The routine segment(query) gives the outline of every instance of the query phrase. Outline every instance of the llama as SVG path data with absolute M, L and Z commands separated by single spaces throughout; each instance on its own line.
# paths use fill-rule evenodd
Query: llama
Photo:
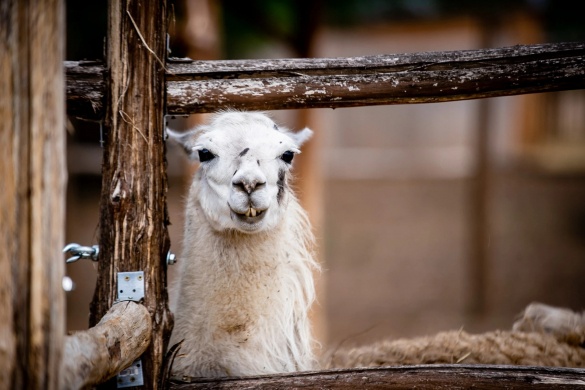
M 173 375 L 195 377 L 239 376 L 310 370 L 316 368 L 308 312 L 315 295 L 312 273 L 319 268 L 312 255 L 313 238 L 307 216 L 290 188 L 291 169 L 294 156 L 300 152 L 299 148 L 313 133 L 308 127 L 296 134 L 278 126 L 267 116 L 260 113 L 229 111 L 216 114 L 208 124 L 181 135 L 170 131 L 169 135 L 181 144 L 191 159 L 199 160 L 200 165 L 191 185 L 186 206 L 183 252 L 176 299 L 174 303 L 175 325 L 169 345 L 182 341 L 181 349 L 173 364 Z
M 296 133 L 280 128 L 264 114 L 230 111 L 214 115 L 209 125 L 201 126 L 185 134 L 169 133 L 200 166 L 193 180 L 187 201 L 182 259 L 176 299 L 173 305 L 176 320 L 170 346 L 182 342 L 180 353 L 173 362 L 173 376 L 197 377 L 246 376 L 308 370 L 319 368 L 312 352 L 313 345 L 307 313 L 314 299 L 313 272 L 319 268 L 312 256 L 313 238 L 307 217 L 290 188 L 291 164 L 300 147 L 313 134 L 308 128 Z M 512 331 L 499 331 L 470 335 L 461 330 L 439 333 L 433 336 L 378 342 L 368 346 L 335 350 L 321 364 L 327 368 L 344 368 L 414 364 L 454 363 L 513 364 L 584 367 L 585 363 L 585 315 L 542 305 L 529 305 Z

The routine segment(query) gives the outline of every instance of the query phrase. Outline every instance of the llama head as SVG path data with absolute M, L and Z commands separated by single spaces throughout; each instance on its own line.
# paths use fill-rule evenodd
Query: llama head
M 284 216 L 291 194 L 288 184 L 288 179 L 294 155 L 300 153 L 299 147 L 313 134 L 308 128 L 296 133 L 279 127 L 265 114 L 250 112 L 228 111 L 214 115 L 209 124 L 198 127 L 188 133 L 178 134 L 169 131 L 169 135 L 181 144 L 191 159 L 199 160 L 200 164 L 193 186 L 197 186 L 196 197 L 207 220 L 216 231 L 235 230 L 247 233 L 252 233 L 269 230 L 277 226 Z

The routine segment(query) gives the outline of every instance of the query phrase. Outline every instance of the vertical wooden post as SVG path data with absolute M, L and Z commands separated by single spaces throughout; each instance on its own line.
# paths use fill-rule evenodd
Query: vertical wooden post
M 0 140 L 3 154 L 0 160 L 0 175 L 2 182 L 0 193 L 0 365 L 0 389 L 59 389 L 59 374 L 65 326 L 63 288 L 64 262 L 61 250 L 64 243 L 65 152 L 64 39 L 64 2 L 60 0 L 35 1 L 3 0 L 0 4 Z
M 490 189 L 489 156 L 489 133 L 490 117 L 492 113 L 490 101 L 484 99 L 478 102 L 477 127 L 477 139 L 475 143 L 475 173 L 471 181 L 469 217 L 470 227 L 470 253 L 468 278 L 470 285 L 467 306 L 468 315 L 476 316 L 483 316 L 487 307 L 487 289 L 489 265 L 488 247 L 489 235 L 489 193 Z
M 469 292 L 467 306 L 467 312 L 472 316 L 479 317 L 484 316 L 487 308 L 487 289 L 489 278 L 489 256 L 488 249 L 490 220 L 489 216 L 490 180 L 490 137 L 489 132 L 493 113 L 491 101 L 487 99 L 482 99 L 478 102 L 477 125 L 477 132 L 475 145 L 475 173 L 471 181 L 469 217 L 470 227 L 470 256 L 468 266 Z M 490 47 L 496 31 L 498 20 L 489 14 L 480 19 L 481 29 L 480 43 L 482 47 Z
M 90 325 L 95 325 L 111 306 L 116 298 L 116 276 L 118 272 L 143 270 L 145 274 L 145 305 L 153 317 L 152 343 L 142 357 L 145 388 L 158 388 L 162 362 L 173 321 L 168 305 L 166 286 L 166 255 L 170 246 L 167 229 L 168 221 L 166 205 L 167 181 L 165 169 L 165 146 L 163 135 L 165 88 L 164 64 L 166 41 L 166 1 L 110 0 L 107 43 L 107 106 L 104 127 L 106 139 L 102 172 L 99 268 L 95 294 L 91 306 Z M 116 386 L 111 380 L 104 387 Z

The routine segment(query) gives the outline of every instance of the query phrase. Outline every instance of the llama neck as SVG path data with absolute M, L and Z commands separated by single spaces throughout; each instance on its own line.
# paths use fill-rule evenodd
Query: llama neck
M 281 262 L 292 263 L 296 261 L 304 263 L 310 268 L 317 267 L 313 259 L 311 249 L 314 240 L 306 214 L 292 194 L 288 195 L 287 212 L 283 221 L 276 227 L 268 231 L 252 234 L 243 233 L 233 230 L 219 232 L 213 229 L 200 211 L 200 205 L 196 201 L 187 210 L 184 238 L 184 252 L 182 257 L 190 262 L 194 259 L 212 269 L 227 271 L 240 269 L 247 266 L 273 266 Z M 198 273 L 202 270 L 195 270 L 188 262 L 183 262 L 183 273 L 194 271 Z
M 178 370 L 201 376 L 233 375 L 249 375 L 314 369 L 314 364 L 308 310 L 314 298 L 313 270 L 318 268 L 311 254 L 313 240 L 307 216 L 291 193 L 289 196 L 285 217 L 277 227 L 266 232 L 247 234 L 235 231 L 217 232 L 208 224 L 195 197 L 190 197 L 191 203 L 187 209 L 180 279 L 174 309 L 176 321 L 171 343 L 184 340 L 184 349 L 191 352 L 179 362 L 174 362 Z

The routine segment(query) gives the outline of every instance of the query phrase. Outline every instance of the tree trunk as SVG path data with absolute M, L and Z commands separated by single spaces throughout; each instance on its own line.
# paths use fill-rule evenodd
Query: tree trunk
M 91 307 L 90 324 L 95 326 L 116 300 L 116 273 L 128 271 L 144 271 L 145 283 L 144 304 L 152 316 L 152 342 L 142 358 L 145 388 L 157 389 L 166 346 L 173 322 L 169 308 L 166 286 L 166 255 L 170 246 L 167 229 L 168 217 L 166 206 L 167 180 L 165 171 L 164 114 L 164 68 L 166 33 L 166 1 L 110 0 L 109 5 L 107 64 L 108 71 L 106 99 L 107 103 L 104 127 L 106 142 L 103 161 L 100 227 L 100 252 L 97 284 Z M 110 381 L 104 387 L 115 387 L 115 381 Z
M 0 3 L 0 142 L 3 153 L 0 165 L 2 188 L 0 192 L 0 319 L 0 389 L 59 389 L 59 373 L 65 325 L 63 288 L 64 262 L 61 250 L 64 244 L 65 182 L 65 104 L 63 64 L 64 56 L 64 2 L 60 0 L 34 1 L 5 0 Z

